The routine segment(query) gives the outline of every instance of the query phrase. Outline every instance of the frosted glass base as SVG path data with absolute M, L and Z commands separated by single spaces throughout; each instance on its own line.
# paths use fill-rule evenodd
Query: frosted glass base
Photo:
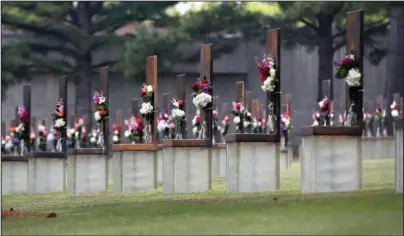
M 226 175 L 226 144 L 224 143 L 220 143 L 222 144 L 216 144 L 212 149 L 212 176 L 215 177 L 225 177 Z
M 130 192 L 143 191 L 152 190 L 157 188 L 157 151 L 114 151 L 113 154 L 113 193 Z
M 400 129 L 396 129 L 395 134 L 396 139 L 395 142 L 395 167 L 396 187 L 396 192 L 399 193 L 403 193 L 403 166 L 404 165 L 403 158 L 403 130 L 402 128 Z
M 28 193 L 28 161 L 2 161 L 1 166 L 2 169 L 1 174 L 1 191 L 2 195 L 9 194 L 15 194 Z
M 163 193 L 166 194 L 200 192 L 204 192 L 211 189 L 211 169 L 212 147 L 164 147 L 163 154 L 164 152 L 163 161 Z
M 66 183 L 66 160 L 63 158 L 45 158 L 35 157 L 28 159 L 29 177 L 29 193 L 31 194 L 44 193 L 61 192 L 65 191 Z
M 283 169 L 288 169 L 291 165 L 291 163 L 290 154 L 288 150 L 282 150 L 284 151 L 280 151 L 280 168 Z
M 278 143 L 244 142 L 246 143 L 235 142 L 227 143 L 227 165 L 226 188 L 227 192 L 255 192 L 276 191 L 279 187 L 279 180 L 280 176 L 279 167 L 279 161 L 280 155 Z
M 67 188 L 68 195 L 81 194 L 100 192 L 106 192 L 108 188 L 108 156 L 104 155 L 68 155 L 68 163 Z
M 161 149 L 157 151 L 157 179 L 158 183 L 162 183 L 163 181 L 162 182 L 163 178 L 162 180 L 163 172 L 163 150 Z
M 362 185 L 362 137 L 358 136 L 302 136 L 301 153 L 301 193 L 308 193 L 333 192 L 346 191 L 355 191 L 360 189 Z
M 389 159 L 393 159 L 395 155 L 395 140 L 393 136 L 391 137 L 364 137 L 362 140 L 363 160 L 370 159 L 382 159 L 386 158 Z

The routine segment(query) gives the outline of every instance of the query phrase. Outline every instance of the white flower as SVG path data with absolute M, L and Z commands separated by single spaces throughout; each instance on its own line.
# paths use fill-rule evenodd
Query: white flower
M 257 123 L 258 127 L 262 126 L 262 122 L 259 122 Z
M 185 116 L 185 112 L 184 111 L 180 109 L 175 108 L 173 109 L 172 110 L 172 117 L 177 118 L 177 119 L 181 118 Z
M 281 119 L 283 123 L 284 123 L 286 127 L 289 127 L 290 121 L 290 120 L 286 118 L 283 118 Z
M 235 124 L 239 124 L 240 122 L 241 121 L 239 116 L 235 116 L 233 119 L 233 121 Z
M 179 103 L 178 102 L 174 100 L 172 104 L 173 104 L 174 107 L 178 108 L 179 107 Z
M 131 135 L 131 131 L 127 130 L 124 132 L 124 136 L 127 138 Z
M 115 129 L 114 134 L 118 135 L 120 133 L 118 132 L 120 131 L 116 130 Z
M 2 140 L 2 145 L 5 145 L 6 144 L 6 140 Z
M 97 139 L 96 141 L 96 136 L 95 138 L 94 136 L 90 138 L 90 142 L 92 143 L 96 143 Z
M 102 104 L 106 102 L 106 97 L 102 95 L 99 97 L 99 102 L 98 100 L 99 104 Z
M 320 113 L 318 112 L 316 112 L 315 115 L 317 118 L 320 117 Z
M 193 126 L 194 125 L 198 122 L 196 122 L 197 118 L 197 116 L 195 116 L 192 121 Z
M 159 132 L 161 132 L 165 130 L 167 127 L 168 129 L 168 124 L 166 120 L 160 120 L 158 123 L 157 128 Z
M 48 132 L 50 133 L 47 135 L 47 142 L 49 142 L 55 140 L 55 138 L 52 132 Z
M 153 92 L 153 87 L 150 85 L 149 84 L 146 88 L 147 92 Z
M 60 118 L 56 120 L 55 123 L 55 127 L 57 128 L 64 127 L 65 123 L 66 122 L 62 119 L 64 118 Z
M 394 100 L 393 102 L 390 106 L 391 110 L 395 110 L 397 106 L 397 104 Z
M 350 59 L 354 60 L 354 56 L 355 55 L 351 54 L 349 56 Z
M 312 125 L 313 126 L 318 126 L 318 122 L 315 120 Z
M 115 143 L 119 141 L 119 139 L 117 135 L 114 135 L 113 138 L 113 142 L 115 142 Z
M 84 126 L 83 125 L 81 131 L 82 133 L 86 132 L 86 127 Z
M 97 110 L 94 114 L 94 117 L 96 121 L 99 121 L 101 118 L 101 116 Z
M 74 129 L 69 129 L 67 133 L 67 136 L 70 138 L 77 133 L 76 132 Z
M 23 122 L 22 124 L 21 122 L 17 128 L 16 127 L 16 132 L 19 133 L 23 132 L 25 130 Z
M 5 149 L 9 151 L 10 150 L 13 148 L 13 144 L 11 140 L 7 142 L 6 141 L 5 148 Z
M 399 117 L 399 114 L 398 110 L 394 109 L 391 111 L 391 116 L 395 118 Z
M 144 115 L 147 114 L 149 114 L 153 112 L 153 107 L 151 103 L 149 102 L 144 102 L 144 104 L 143 102 L 140 110 L 140 113 Z
M 38 125 L 38 131 L 41 130 L 45 131 L 45 126 L 41 125 Z
M 263 83 L 263 85 L 261 87 L 264 92 L 269 92 L 267 91 L 272 92 L 275 88 L 276 87 L 272 84 L 272 80 L 275 78 L 271 77 L 268 77 Z
M 193 102 L 196 107 L 199 108 L 204 108 L 212 101 L 212 97 L 211 95 L 204 92 L 203 92 L 201 93 L 200 93 L 193 98 Z
M 192 131 L 195 136 L 198 131 L 198 127 L 193 127 Z
M 353 68 L 354 69 L 349 70 L 346 79 L 345 79 L 348 86 L 351 87 L 355 87 L 360 86 L 361 73 L 357 69 Z
M 248 127 L 249 126 L 251 122 L 247 121 L 244 121 L 243 123 L 244 127 Z
M 251 117 L 251 113 L 247 111 L 245 114 L 247 117 Z
M 320 108 L 322 108 L 324 104 L 323 100 L 318 103 Z
M 276 74 L 276 70 L 272 68 L 270 70 L 270 77 L 274 78 Z

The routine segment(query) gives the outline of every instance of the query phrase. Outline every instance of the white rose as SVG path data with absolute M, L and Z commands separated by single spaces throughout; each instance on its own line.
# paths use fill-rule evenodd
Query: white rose
M 175 118 L 183 118 L 181 117 L 185 116 L 185 112 L 183 110 L 177 109 L 172 109 L 172 116 Z
M 346 82 L 349 87 L 355 87 L 360 86 L 360 82 L 361 74 L 357 69 L 352 69 L 348 71 L 348 74 L 346 78 Z
M 395 109 L 391 111 L 391 116 L 395 118 L 399 117 L 399 113 L 398 110 Z
M 91 143 L 96 143 L 96 141 L 97 141 L 95 137 L 91 137 L 90 140 Z
M 276 70 L 272 68 L 270 70 L 270 77 L 274 78 L 276 74 Z
M 150 85 L 148 85 L 146 89 L 147 89 L 147 92 L 153 92 L 153 87 Z
M 99 104 L 101 104 L 105 103 L 106 99 L 106 97 L 104 96 L 100 96 L 99 99 Z
M 98 121 L 102 118 L 101 117 L 98 111 L 97 110 L 94 114 L 94 117 L 96 121 Z
M 127 130 L 126 130 L 124 134 L 124 135 L 127 139 L 131 134 L 131 131 Z
M 198 127 L 193 127 L 192 131 L 194 135 L 198 132 Z
M 239 124 L 240 122 L 241 121 L 239 116 L 235 116 L 233 119 L 233 121 L 235 124 Z
M 64 127 L 65 123 L 66 122 L 62 119 L 64 118 L 60 118 L 56 120 L 55 123 L 55 127 L 60 128 L 60 127 Z
M 116 135 L 114 135 L 113 138 L 113 142 L 118 142 L 119 140 L 118 136 Z
M 149 114 L 153 112 L 153 107 L 150 102 L 144 102 L 144 104 L 143 102 L 140 110 L 141 114 Z

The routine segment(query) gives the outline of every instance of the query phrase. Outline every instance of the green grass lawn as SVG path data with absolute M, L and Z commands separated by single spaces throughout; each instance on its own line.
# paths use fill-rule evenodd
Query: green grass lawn
M 42 195 L 10 195 L 2 197 L 3 209 L 12 207 L 17 210 L 48 212 L 56 212 L 59 216 L 53 219 L 39 218 L 8 218 L 2 221 L 2 231 L 3 235 L 14 234 L 22 235 L 31 234 L 115 234 L 245 234 L 372 234 L 403 234 L 403 195 L 394 194 L 394 160 L 373 160 L 364 162 L 363 178 L 364 190 L 354 193 L 300 195 L 299 163 L 293 163 L 291 168 L 281 172 L 281 189 L 273 193 L 239 194 L 225 194 L 224 180 L 220 178 L 215 179 L 212 191 L 203 193 L 182 194 L 163 196 L 160 189 L 151 192 L 131 193 L 116 195 L 109 193 L 67 197 L 62 193 Z

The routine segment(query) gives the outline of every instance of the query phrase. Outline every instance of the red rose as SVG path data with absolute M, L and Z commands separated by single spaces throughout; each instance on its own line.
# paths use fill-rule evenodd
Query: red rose
M 39 136 L 44 136 L 45 135 L 44 130 L 39 130 L 38 133 Z
M 53 136 L 57 136 L 58 134 L 58 133 L 55 129 L 53 132 Z
M 137 119 L 136 121 L 139 127 L 140 126 L 142 125 L 142 120 L 141 119 Z
M 235 106 L 237 110 L 241 109 L 241 103 L 237 103 Z
M 121 127 L 119 125 L 115 124 L 112 126 L 112 130 L 115 131 L 120 131 L 121 129 Z
M 230 122 L 230 117 L 226 116 L 225 118 L 225 122 L 228 123 Z
M 182 106 L 184 103 L 184 101 L 180 99 L 180 100 L 177 101 L 179 106 Z
M 196 118 L 196 123 L 199 123 L 200 121 L 200 117 L 198 115 Z
M 260 73 L 260 79 L 263 83 L 267 78 L 267 76 L 268 78 L 270 74 L 269 72 L 269 68 L 267 64 L 262 64 L 264 65 L 258 66 L 257 67 Z
M 192 88 L 195 92 L 196 91 L 198 90 L 198 86 L 197 83 L 193 83 L 195 84 L 192 84 Z

